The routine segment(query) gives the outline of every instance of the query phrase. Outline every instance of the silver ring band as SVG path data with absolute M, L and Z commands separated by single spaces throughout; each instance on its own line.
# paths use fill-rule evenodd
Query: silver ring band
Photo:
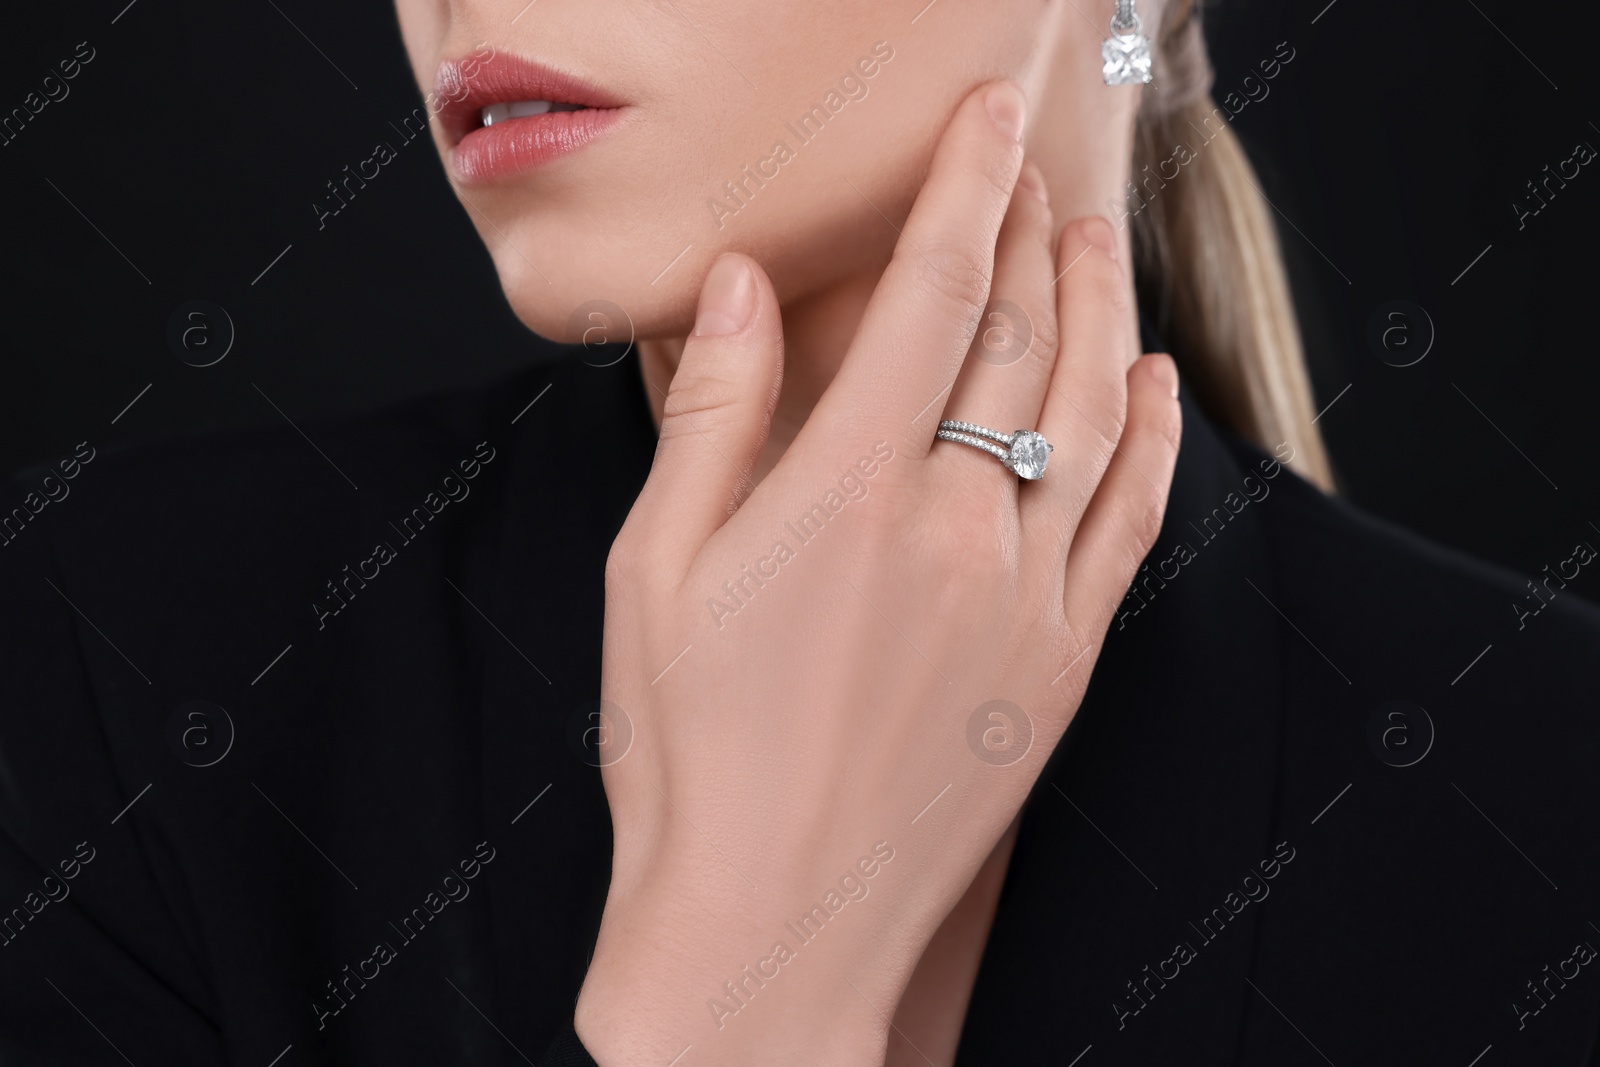
M 986 452 L 998 459 L 1019 477 L 1025 480 L 1038 480 L 1044 476 L 1049 454 L 1055 449 L 1043 436 L 1033 431 L 1020 429 L 1009 435 L 977 424 L 953 420 L 943 420 L 936 431 L 936 439 L 964 444 Z

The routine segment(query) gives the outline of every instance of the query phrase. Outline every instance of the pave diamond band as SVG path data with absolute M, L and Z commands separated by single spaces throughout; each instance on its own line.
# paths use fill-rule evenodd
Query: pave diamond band
M 1021 478 L 1027 480 L 1038 480 L 1044 476 L 1049 454 L 1054 449 L 1043 436 L 1033 431 L 1020 429 L 1009 434 L 968 422 L 944 419 L 939 425 L 935 439 L 964 444 L 991 454 Z

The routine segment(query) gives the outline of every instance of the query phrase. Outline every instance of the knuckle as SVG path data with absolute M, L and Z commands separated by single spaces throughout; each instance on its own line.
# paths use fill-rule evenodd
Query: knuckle
M 1182 410 L 1180 404 L 1163 392 L 1158 397 L 1153 390 L 1135 397 L 1130 396 L 1126 402 L 1130 407 L 1137 406 L 1138 411 L 1127 414 L 1126 438 L 1130 448 L 1136 448 L 1148 455 L 1169 459 L 1177 454 L 1182 441 Z
M 1162 508 L 1160 503 L 1148 497 L 1137 504 L 1130 503 L 1119 510 L 1120 536 L 1107 548 L 1109 572 L 1118 578 L 1118 588 L 1125 589 L 1137 581 L 1141 569 L 1154 547 L 1162 526 Z
M 1098 378 L 1073 384 L 1072 391 L 1082 398 L 1079 407 L 1084 422 L 1108 453 L 1118 445 L 1122 438 L 1127 425 L 1127 403 L 1122 381 Z
M 1182 438 L 1182 414 L 1181 407 L 1174 399 L 1167 404 L 1158 424 L 1158 430 L 1171 453 L 1175 456 L 1180 450 Z
M 1085 300 L 1118 312 L 1130 310 L 1132 297 L 1129 279 L 1117 261 L 1084 239 L 1080 229 L 1065 231 L 1058 247 L 1056 268 L 1061 277 L 1064 299 Z
M 1129 521 L 1129 529 L 1133 544 L 1130 550 L 1135 558 L 1135 569 L 1154 547 L 1163 527 L 1165 514 L 1165 498 L 1159 494 L 1147 494 L 1134 509 Z
M 1053 261 L 1054 235 L 1054 215 L 1048 204 L 1025 190 L 1019 189 L 1013 198 L 1011 210 L 1020 211 L 1023 230 L 1029 240 L 1042 245 Z
M 604 572 L 604 588 L 609 596 L 625 596 L 656 587 L 655 577 L 666 572 L 666 558 L 657 547 L 659 540 L 650 536 L 645 517 L 636 510 L 628 516 L 607 554 Z
M 614 592 L 634 585 L 643 569 L 638 552 L 633 546 L 631 538 L 624 532 L 614 541 L 605 561 L 604 579 L 606 590 Z
M 947 240 L 907 252 L 910 257 L 906 264 L 915 286 L 948 307 L 954 319 L 975 330 L 988 298 L 992 277 L 991 259 L 970 245 L 954 240 Z
M 1089 214 L 1074 219 L 1066 225 L 1073 235 L 1073 242 L 1077 247 L 1099 245 L 1103 247 L 1105 243 L 1116 243 L 1116 229 L 1105 216 Z
M 1019 200 L 1037 201 L 1033 196 L 1016 197 L 1016 180 L 1019 173 L 1023 150 L 1020 145 L 996 131 L 995 151 L 983 153 L 979 158 L 978 171 L 998 205 L 1003 208 Z
M 1091 254 L 1081 266 L 1088 267 L 1083 280 L 1089 291 L 1090 298 L 1098 304 L 1120 315 L 1130 309 L 1130 294 L 1127 280 L 1117 263 L 1103 254 Z
M 1059 332 L 1053 307 L 1043 298 L 1019 304 L 1003 297 L 995 297 L 986 306 L 980 327 L 972 342 L 972 354 L 990 364 L 1006 366 L 1025 360 L 1033 364 L 1028 369 L 1042 373 L 1047 379 L 1060 343 Z
M 1035 214 L 1038 236 L 1048 252 L 1053 253 L 1055 248 L 1055 212 L 1049 203 L 1030 196 L 1036 203 Z
M 1011 199 L 1014 183 L 1025 162 L 1025 149 L 1021 143 L 1000 129 L 981 107 L 957 117 L 951 128 L 954 139 L 941 147 L 945 150 L 934 161 L 933 179 L 949 182 L 952 186 L 964 186 L 976 193 L 987 193 L 997 209 L 996 219 Z M 974 181 L 986 182 L 986 188 L 979 190 Z
M 1106 396 L 1102 406 L 1102 412 L 1106 422 L 1105 434 L 1109 443 L 1116 443 L 1121 441 L 1128 423 L 1128 413 L 1126 396 L 1122 389 L 1116 386 L 1108 386 L 1105 390 Z
M 674 379 L 664 403 L 660 438 L 667 440 L 720 427 L 738 419 L 743 415 L 747 402 L 744 390 L 735 383 L 713 375 L 698 374 L 688 379 Z
M 1047 303 L 1045 312 L 1030 316 L 1033 333 L 1033 351 L 1048 364 L 1053 365 L 1054 359 L 1060 348 L 1061 338 L 1059 326 L 1054 310 L 1049 308 Z

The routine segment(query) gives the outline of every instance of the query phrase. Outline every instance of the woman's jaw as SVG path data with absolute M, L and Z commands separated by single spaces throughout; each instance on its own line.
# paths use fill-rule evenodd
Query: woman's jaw
M 403 36 L 420 84 L 439 104 L 432 126 L 451 183 L 489 250 L 512 309 L 534 332 L 559 341 L 638 339 L 649 383 L 664 390 L 692 321 L 701 283 L 719 255 L 732 250 L 750 255 L 768 273 L 784 311 L 786 382 L 775 417 L 774 438 L 801 423 L 835 371 L 923 179 L 934 144 L 957 103 L 982 82 L 1008 77 L 1030 97 L 1027 150 L 1044 173 L 1058 225 L 1085 214 L 1112 215 L 1124 196 L 1139 89 L 1109 89 L 1099 82 L 1100 32 L 1067 0 L 996 0 L 984 5 L 906 3 L 862 4 L 852 0 L 677 0 L 668 6 L 616 0 L 397 0 Z

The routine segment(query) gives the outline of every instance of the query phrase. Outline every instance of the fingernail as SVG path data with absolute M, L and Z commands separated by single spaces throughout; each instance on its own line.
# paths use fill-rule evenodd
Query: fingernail
M 1156 354 L 1145 361 L 1149 364 L 1149 371 L 1169 392 L 1174 399 L 1178 398 L 1179 388 L 1179 380 L 1174 361 L 1167 354 Z
M 1008 82 L 1000 82 L 991 87 L 987 92 L 985 100 L 986 109 L 995 124 L 1017 141 L 1021 141 L 1026 104 L 1020 89 Z
M 737 333 L 748 324 L 754 312 L 756 301 L 755 279 L 748 265 L 739 256 L 723 255 L 714 265 L 702 289 L 693 332 L 694 336 L 723 336 Z
M 1035 164 L 1028 162 L 1022 166 L 1017 182 L 1018 186 L 1033 194 L 1043 203 L 1049 205 L 1048 192 L 1041 173 Z
M 1080 222 L 1080 232 L 1085 240 L 1104 252 L 1114 260 L 1118 259 L 1116 235 L 1111 223 L 1102 216 L 1089 216 Z

